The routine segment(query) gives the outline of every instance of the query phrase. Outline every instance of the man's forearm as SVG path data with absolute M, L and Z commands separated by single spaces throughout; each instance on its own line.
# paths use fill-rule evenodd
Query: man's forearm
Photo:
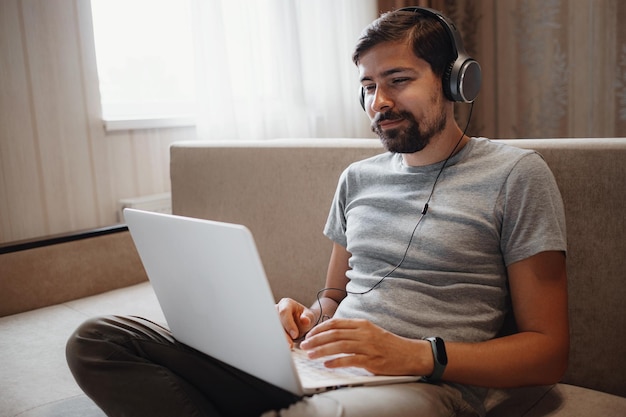
M 558 382 L 567 368 L 568 352 L 568 344 L 540 333 L 532 332 L 525 332 L 480 343 L 445 343 L 448 356 L 448 364 L 443 376 L 444 380 L 461 383 L 496 388 L 508 388 L 533 385 L 545 385 Z
M 334 299 L 326 296 L 322 296 L 316 301 L 314 303 L 310 308 L 315 314 L 315 325 L 326 320 L 333 317 L 338 307 L 339 303 Z

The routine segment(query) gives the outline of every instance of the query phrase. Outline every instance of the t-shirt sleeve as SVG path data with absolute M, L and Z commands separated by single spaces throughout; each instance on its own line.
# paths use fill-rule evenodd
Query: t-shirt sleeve
M 523 156 L 513 168 L 505 183 L 501 194 L 503 215 L 501 239 L 501 248 L 506 266 L 527 258 L 544 251 L 566 251 L 566 229 L 564 209 L 561 195 L 553 175 L 546 163 L 538 153 L 534 152 Z
M 345 212 L 347 193 L 347 182 L 348 168 L 341 175 L 331 205 L 330 211 L 324 229 L 324 235 L 336 243 L 337 243 L 344 247 L 347 247 L 346 228 L 346 221 Z

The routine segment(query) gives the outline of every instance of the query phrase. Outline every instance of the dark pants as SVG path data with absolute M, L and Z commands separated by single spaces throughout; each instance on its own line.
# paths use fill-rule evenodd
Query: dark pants
M 68 341 L 66 350 L 67 362 L 78 384 L 93 401 L 109 416 L 257 416 L 267 410 L 284 408 L 297 401 L 300 397 L 229 366 L 176 341 L 166 328 L 141 318 L 112 316 L 89 320 L 80 326 Z

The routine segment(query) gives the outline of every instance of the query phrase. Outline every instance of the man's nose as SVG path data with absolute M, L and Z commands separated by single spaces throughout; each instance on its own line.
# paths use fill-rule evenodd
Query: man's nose
M 393 101 L 390 95 L 385 89 L 381 87 L 377 87 L 371 103 L 371 109 L 375 112 L 383 112 L 393 107 Z

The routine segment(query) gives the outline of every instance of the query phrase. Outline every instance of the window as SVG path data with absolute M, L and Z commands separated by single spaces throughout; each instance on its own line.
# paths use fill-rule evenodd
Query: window
M 189 0 L 91 0 L 96 52 L 103 118 L 109 129 L 140 127 L 153 127 L 192 123 L 195 110 L 195 92 L 193 42 Z
M 357 71 L 351 61 L 351 50 L 360 32 L 376 15 L 376 0 L 326 0 L 304 1 L 282 0 L 91 0 L 96 50 L 103 114 L 108 129 L 121 129 L 159 127 L 195 123 L 198 136 L 203 139 L 262 139 L 282 137 L 362 137 L 370 135 L 369 124 L 354 97 L 358 87 Z

